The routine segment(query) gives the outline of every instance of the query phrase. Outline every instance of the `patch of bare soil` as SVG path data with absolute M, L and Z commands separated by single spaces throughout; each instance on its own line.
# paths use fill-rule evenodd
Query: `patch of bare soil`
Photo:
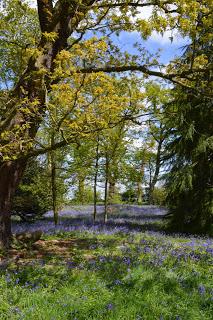
M 22 264 L 26 265 L 35 262 L 33 263 L 44 261 L 49 261 L 54 260 L 64 262 L 73 258 L 77 252 L 81 251 L 81 253 L 84 257 L 84 258 L 89 260 L 93 258 L 93 256 L 87 252 L 91 244 L 91 239 L 77 239 L 73 238 L 71 239 L 43 240 L 39 240 L 30 247 L 16 249 L 14 248 L 9 250 L 6 256 L 0 258 L 0 268 L 4 268 L 13 263 L 18 265 Z M 94 244 L 94 239 L 92 243 Z

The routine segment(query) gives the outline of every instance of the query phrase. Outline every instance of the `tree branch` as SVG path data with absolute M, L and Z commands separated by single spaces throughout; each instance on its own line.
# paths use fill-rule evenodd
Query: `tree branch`
M 152 6 L 156 6 L 156 5 L 160 7 L 162 6 L 162 7 L 168 4 L 172 4 L 175 2 L 173 1 L 163 1 L 162 3 L 158 0 L 149 2 L 143 3 L 139 2 L 141 1 L 131 2 L 133 1 L 127 2 L 114 3 L 108 4 L 107 3 L 95 5 L 94 4 L 93 8 L 108 8 L 125 7 L 129 6 L 132 7 L 143 7 Z
M 93 67 L 83 68 L 78 71 L 80 73 L 93 73 L 104 72 L 108 73 L 117 72 L 117 73 L 130 71 L 131 72 L 136 72 L 138 71 L 148 75 L 158 77 L 172 82 L 192 91 L 211 98 L 213 97 L 213 94 L 212 94 L 208 92 L 203 92 L 194 87 L 191 87 L 179 81 L 182 79 L 186 79 L 188 75 L 201 72 L 201 73 L 205 73 L 206 71 L 205 69 L 201 69 L 187 70 L 180 73 L 171 73 L 166 74 L 162 72 L 148 69 L 146 65 L 140 65 L 108 66 L 107 65 L 102 67 L 97 68 Z M 193 79 L 190 80 L 193 81 Z
M 53 7 L 52 0 L 37 0 L 38 13 L 39 19 L 40 24 L 41 32 L 50 32 L 51 30 L 51 25 L 53 17 Z

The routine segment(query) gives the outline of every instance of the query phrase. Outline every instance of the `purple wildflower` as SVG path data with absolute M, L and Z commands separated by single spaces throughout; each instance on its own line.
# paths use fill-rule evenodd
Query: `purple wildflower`
M 106 310 L 113 310 L 114 306 L 112 303 L 108 303 L 110 304 L 107 304 L 106 308 L 108 309 Z
M 103 263 L 104 262 L 106 261 L 106 257 L 102 256 L 99 257 L 99 262 Z
M 144 249 L 144 253 L 149 253 L 151 250 L 149 246 L 146 246 Z
M 200 295 L 204 295 L 206 292 L 205 286 L 201 284 L 198 286 L 198 291 Z
M 131 259 L 128 257 L 124 257 L 123 260 L 124 263 L 129 266 L 131 263 Z

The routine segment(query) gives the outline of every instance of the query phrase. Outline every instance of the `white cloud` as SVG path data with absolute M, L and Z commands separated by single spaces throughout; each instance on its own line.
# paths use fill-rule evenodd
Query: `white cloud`
M 188 39 L 184 38 L 179 34 L 177 30 L 176 30 L 172 32 L 170 30 L 166 30 L 163 35 L 162 35 L 154 30 L 149 38 L 149 39 L 154 41 L 158 43 L 158 44 L 165 45 L 171 43 L 171 36 L 172 38 L 172 42 L 174 45 L 178 45 L 182 46 L 182 45 L 186 44 Z M 137 18 L 139 18 L 147 20 L 151 17 L 153 8 L 153 6 L 147 6 L 149 7 L 144 7 L 140 9 L 140 13 L 137 16 Z M 170 9 L 175 9 L 175 6 L 171 4 Z M 163 13 L 160 14 L 166 17 Z
M 149 39 L 150 39 L 162 45 L 165 45 L 171 43 L 171 36 L 172 38 L 172 43 L 176 45 L 180 45 L 181 46 L 187 43 L 187 39 L 182 37 L 176 30 L 176 32 L 172 32 L 169 30 L 168 30 L 164 32 L 163 35 L 155 31 L 152 32 L 152 34 Z
M 152 13 L 153 7 L 154 6 L 146 6 L 148 7 L 144 7 L 140 9 L 140 12 L 137 16 L 137 18 L 145 19 L 149 19 Z

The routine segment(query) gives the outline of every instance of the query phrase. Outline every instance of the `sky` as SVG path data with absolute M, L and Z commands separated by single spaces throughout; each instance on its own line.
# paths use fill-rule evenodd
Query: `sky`
M 172 32 L 166 31 L 163 36 L 157 32 L 153 32 L 151 36 L 146 41 L 144 40 L 142 44 L 149 52 L 154 53 L 161 49 L 160 63 L 164 64 L 168 64 L 171 60 L 177 56 L 180 56 L 183 52 L 183 47 L 188 43 L 188 39 L 184 39 L 184 38 L 177 34 L 177 31 L 172 34 L 173 38 L 172 44 L 170 38 Z M 133 54 L 137 52 L 133 46 L 135 42 L 141 43 L 141 38 L 138 32 L 122 32 L 118 37 L 114 36 L 112 37 L 115 42 L 123 51 L 127 51 Z M 141 13 L 136 17 L 140 17 L 144 19 L 148 19 L 151 16 L 152 8 L 151 6 L 149 7 L 145 7 L 141 9 Z M 37 8 L 37 0 L 29 0 L 30 5 L 35 8 Z
M 166 65 L 169 61 L 177 56 L 181 55 L 183 52 L 183 47 L 187 44 L 187 40 L 179 36 L 174 37 L 172 44 L 170 38 L 169 40 L 170 34 L 171 33 L 166 33 L 163 37 L 155 32 L 151 36 L 148 40 L 146 40 L 142 43 L 145 48 L 152 53 L 156 53 L 159 49 L 161 49 L 161 53 L 160 62 Z M 133 46 L 135 42 L 140 42 L 142 41 L 140 35 L 136 32 L 126 33 L 128 32 L 122 32 L 119 37 L 115 40 L 117 43 L 122 49 L 122 50 L 127 51 L 133 54 L 137 52 Z
M 122 49 L 134 54 L 135 53 L 135 49 L 133 46 L 135 42 L 141 43 L 147 50 L 153 54 L 157 52 L 160 48 L 161 54 L 160 62 L 164 64 L 168 64 L 170 60 L 171 60 L 177 56 L 181 55 L 183 52 L 183 47 L 188 43 L 188 39 L 182 37 L 175 29 L 171 35 L 171 31 L 168 30 L 162 35 L 156 31 L 152 32 L 151 36 L 146 40 L 142 40 L 139 33 L 135 31 L 130 33 L 124 32 L 121 33 L 117 40 Z M 150 7 L 145 7 L 140 10 L 141 11 L 137 18 L 141 17 L 140 18 L 148 20 L 150 18 L 152 11 L 152 6 L 148 6 Z M 171 43 L 171 36 L 173 37 L 173 41 Z

